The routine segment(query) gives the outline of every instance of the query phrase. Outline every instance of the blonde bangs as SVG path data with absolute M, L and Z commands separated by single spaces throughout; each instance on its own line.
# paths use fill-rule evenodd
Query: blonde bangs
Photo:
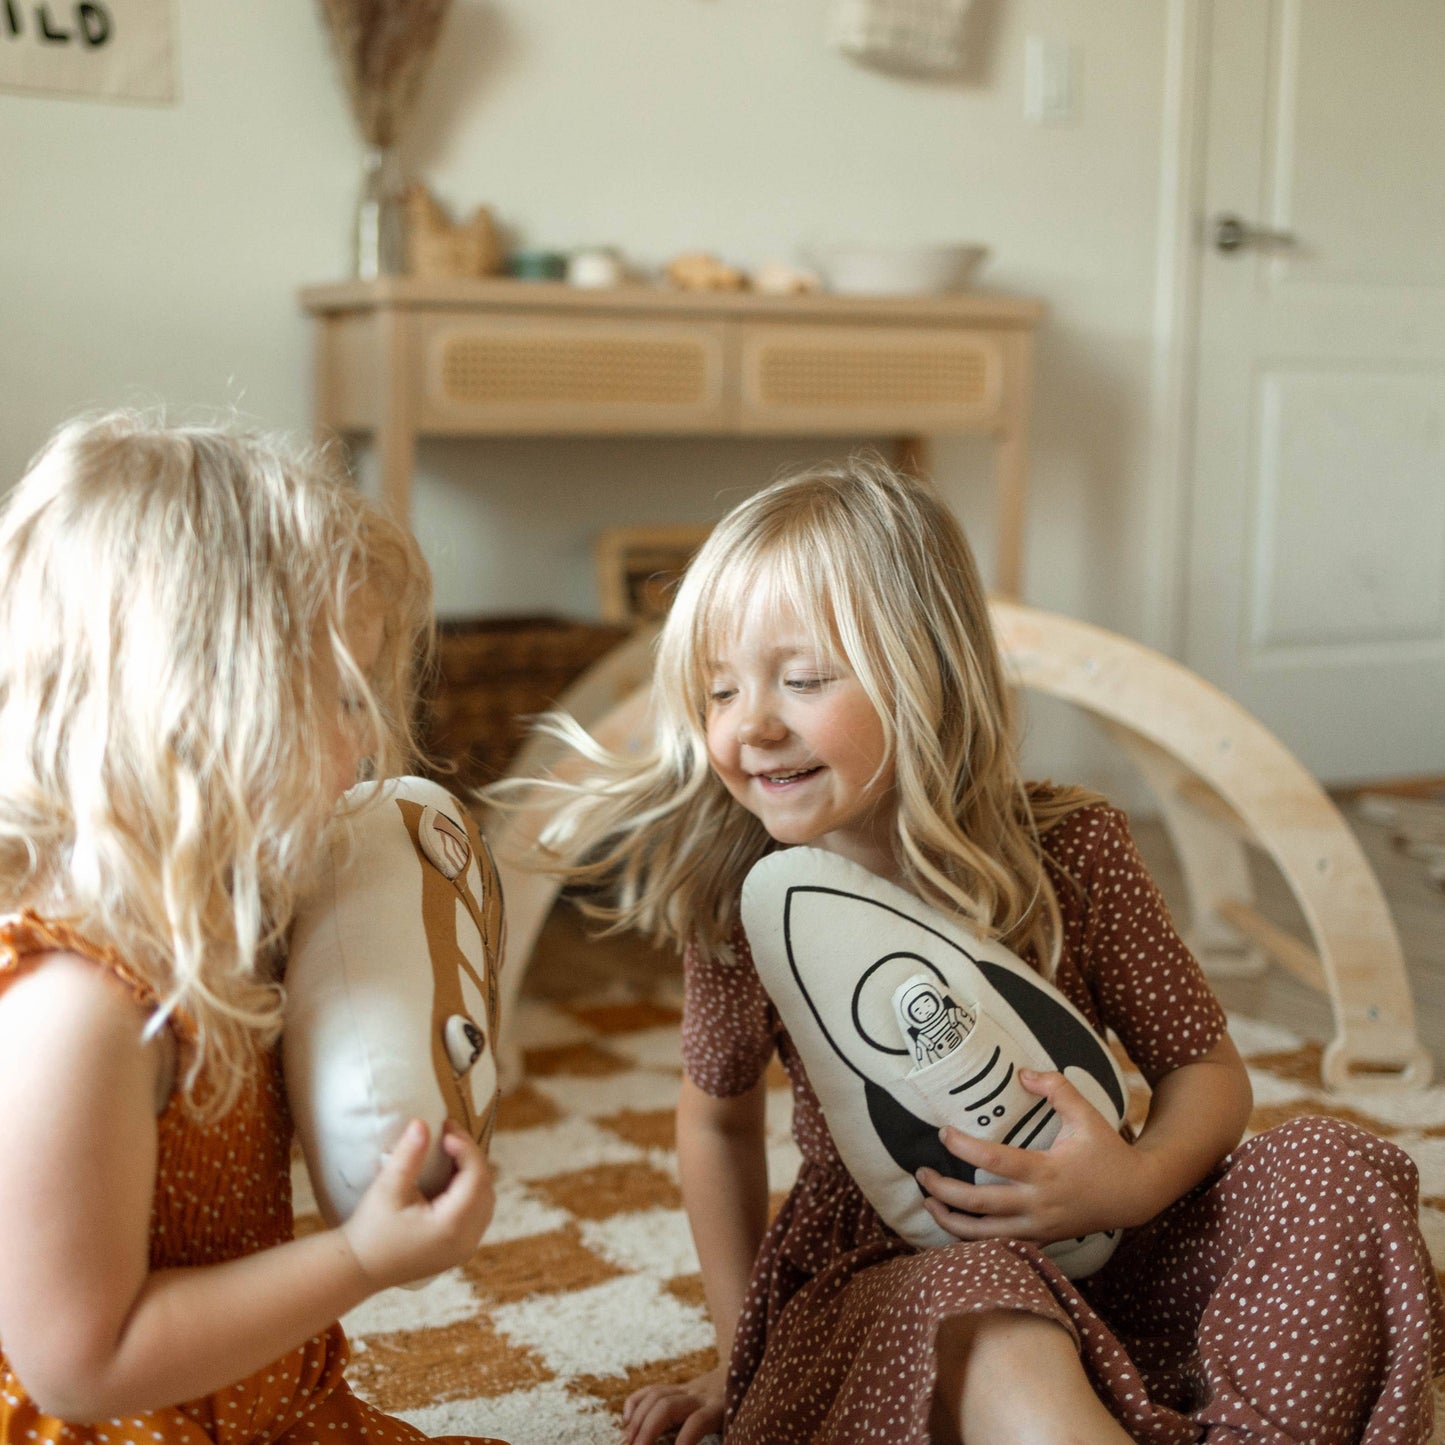
M 676 618 L 676 634 L 662 643 L 676 669 L 667 689 L 678 698 L 686 698 L 689 715 L 699 720 L 698 738 L 716 664 L 727 656 L 750 609 L 790 617 L 823 657 L 843 662 L 859 676 L 881 716 L 887 737 L 893 737 L 887 708 L 891 699 L 879 680 L 884 671 L 868 642 L 869 628 L 861 616 L 851 577 L 835 564 L 834 550 L 820 544 L 820 530 L 803 519 L 784 515 L 776 523 L 734 540 L 729 553 L 727 537 L 720 539 L 723 554 L 711 569 L 702 553 L 693 564 L 699 583 L 687 596 L 680 593 L 669 626 Z

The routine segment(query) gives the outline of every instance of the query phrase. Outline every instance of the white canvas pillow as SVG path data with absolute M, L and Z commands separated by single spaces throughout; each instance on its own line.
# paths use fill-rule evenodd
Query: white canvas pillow
M 1045 1150 L 1059 1131 L 1059 1119 L 1045 1100 L 1024 1090 L 1016 1079 L 1019 1068 L 1062 1072 L 1115 1128 L 1122 1122 L 1127 1097 L 1123 1077 L 1107 1045 L 1059 991 L 998 942 L 980 940 L 952 919 L 892 883 L 839 856 L 813 848 L 790 848 L 767 856 L 751 869 L 742 892 L 742 921 L 761 980 L 799 1052 L 845 1166 L 885 1222 L 916 1247 L 942 1246 L 958 1242 L 928 1215 L 914 1171 L 925 1165 L 954 1178 L 996 1183 L 996 1177 L 962 1162 L 944 1148 L 937 1131 L 946 1123 L 977 1137 Z M 1045 1250 L 1071 1278 L 1095 1272 L 1114 1251 L 1118 1230 L 1050 1244 Z
M 443 787 L 422 778 L 404 777 L 380 784 L 381 796 L 350 817 L 344 815 L 379 785 L 366 783 L 346 794 L 320 884 L 297 913 L 287 965 L 283 1060 L 289 1102 L 322 1217 L 331 1225 L 347 1219 L 410 1118 L 426 1121 L 434 1141 L 420 1181 L 430 1196 L 443 1190 L 454 1167 L 438 1141 L 448 1117 L 486 1148 L 490 1141 L 498 1095 L 495 1051 L 503 922 L 501 891 L 491 856 L 467 810 Z

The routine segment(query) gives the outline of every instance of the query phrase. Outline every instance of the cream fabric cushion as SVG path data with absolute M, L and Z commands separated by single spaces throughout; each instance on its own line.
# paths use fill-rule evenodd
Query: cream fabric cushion
M 924 1164 L 953 1177 L 972 1180 L 976 1172 L 945 1149 L 937 1132 L 946 1122 L 974 1136 L 1045 1150 L 1059 1131 L 1059 1119 L 1047 1102 L 1018 1085 L 1018 1069 L 1060 1070 L 1116 1128 L 1122 1121 L 1127 1098 L 1122 1074 L 1107 1045 L 1062 994 L 998 942 L 980 940 L 953 920 L 892 883 L 833 853 L 793 847 L 767 856 L 752 869 L 743 888 L 742 920 L 758 972 L 802 1058 L 844 1164 L 885 1222 L 919 1248 L 956 1243 L 927 1213 L 914 1171 Z M 921 978 L 958 1009 L 947 1053 L 920 1047 L 895 1007 L 894 997 Z M 1045 1251 L 1072 1278 L 1087 1275 L 1102 1266 L 1117 1244 L 1117 1231 L 1049 1244 Z M 979 1183 L 995 1179 L 979 1170 Z
M 432 1131 L 433 1145 L 421 1181 L 424 1193 L 439 1193 L 451 1175 L 452 1163 L 438 1146 L 443 1123 L 449 1117 L 485 1147 L 491 1136 L 498 1095 L 495 1055 L 503 916 L 501 896 L 493 861 L 467 810 L 446 789 L 426 779 L 407 777 L 354 788 L 343 800 L 320 884 L 297 914 L 287 966 L 283 1058 L 289 1102 L 322 1217 L 331 1225 L 347 1218 L 410 1118 L 422 1118 Z

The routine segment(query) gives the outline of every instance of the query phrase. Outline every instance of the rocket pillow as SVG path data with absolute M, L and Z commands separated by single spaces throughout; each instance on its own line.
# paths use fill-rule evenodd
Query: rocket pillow
M 914 1171 L 923 1166 L 968 1182 L 997 1183 L 999 1177 L 965 1163 L 944 1149 L 937 1130 L 947 1123 L 973 1136 L 1024 1148 L 1046 1149 L 1059 1131 L 1059 1119 L 1046 1100 L 1023 1089 L 1016 1078 L 1019 1068 L 1062 1072 L 1113 1125 L 1120 1125 L 1126 1108 L 1125 1081 L 1109 1049 L 1065 996 L 1002 945 L 980 940 L 936 909 L 845 858 L 799 846 L 770 854 L 752 868 L 742 890 L 742 920 L 759 976 L 800 1054 L 843 1162 L 878 1213 L 899 1235 L 920 1248 L 957 1243 L 927 1213 Z M 1072 1278 L 1093 1273 L 1113 1254 L 1118 1230 L 1050 1244 L 1044 1250 Z
M 429 1197 L 444 1189 L 454 1167 L 438 1141 L 448 1117 L 485 1148 L 490 1141 L 499 1090 L 495 1054 L 503 917 L 500 887 L 490 854 L 465 808 L 441 786 L 417 777 L 403 777 L 380 784 L 381 795 L 335 829 L 319 886 L 298 911 L 287 964 L 283 1058 L 288 1098 L 321 1214 L 330 1225 L 347 1219 L 411 1117 L 424 1119 L 433 1142 L 419 1184 Z M 377 784 L 363 784 L 348 793 L 342 807 L 375 790 Z

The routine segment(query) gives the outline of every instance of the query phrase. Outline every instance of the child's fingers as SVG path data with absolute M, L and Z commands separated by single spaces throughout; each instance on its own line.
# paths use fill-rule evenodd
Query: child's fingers
M 1076 1122 L 1097 1110 L 1061 1072 L 1020 1070 L 1018 1077 L 1021 1085 L 1029 1092 L 1044 1097 L 1062 1117 L 1071 1122 Z
M 715 1438 L 721 1422 L 720 1412 L 712 1412 L 705 1409 L 697 1409 L 686 1421 L 677 1436 L 676 1445 L 701 1445 L 709 1438 Z
M 430 1142 L 430 1132 L 424 1121 L 415 1118 L 409 1121 L 385 1158 L 379 1178 L 386 1181 L 388 1193 L 395 1198 L 402 1198 L 415 1191 Z
M 657 1396 L 634 1420 L 629 1438 L 637 1445 L 650 1445 L 669 1430 L 683 1423 L 696 1408 L 697 1402 L 690 1395 L 680 1393 Z
M 1087 1139 L 1098 1139 L 1101 1135 L 1117 1133 L 1117 1128 L 1079 1088 L 1062 1073 L 1020 1070 L 1019 1081 L 1029 1092 L 1042 1096 L 1053 1109 L 1060 1120 L 1060 1133 L 1051 1149 L 1068 1136 L 1077 1136 Z
M 625 1400 L 622 1415 L 623 1425 L 629 1424 L 635 1415 L 640 1417 L 655 1399 L 680 1392 L 683 1386 L 674 1384 L 650 1384 L 633 1391 Z
M 675 1445 L 703 1441 L 721 1430 L 723 1415 L 721 1370 L 715 1370 L 687 1383 L 650 1385 L 633 1392 L 626 1401 L 623 1414 L 624 1437 L 629 1445 L 650 1445 L 671 1430 L 680 1428 Z
M 668 1398 L 677 1396 L 683 1387 L 676 1385 L 649 1385 L 632 1393 L 626 1400 L 623 1411 L 623 1423 L 627 1440 L 632 1441 L 640 1438 L 645 1422 L 650 1422 L 660 1406 L 664 1407 Z M 658 1419 L 663 1418 L 659 1412 Z
M 1056 1071 L 1046 1071 L 1020 1068 L 1017 1075 L 1018 1081 L 1025 1090 L 1036 1095 L 1051 1096 L 1052 1090 L 1056 1082 L 1066 1082 L 1063 1075 Z
M 490 1221 L 495 1207 L 495 1196 L 490 1166 L 480 1148 L 466 1136 L 448 1135 L 442 1141 L 456 1164 L 456 1169 L 445 1190 L 430 1203 L 433 1216 L 443 1228 L 452 1232 L 461 1244 L 474 1247 Z
M 966 1163 L 1007 1179 L 1020 1181 L 1028 1179 L 1037 1167 L 1038 1152 L 975 1138 L 951 1126 L 946 1126 L 940 1130 L 940 1139 L 949 1152 Z
M 920 1169 L 916 1176 L 920 1185 L 927 1191 L 927 1195 L 953 1211 L 980 1216 L 1012 1215 L 1018 1212 L 1023 1201 L 1022 1191 L 1017 1184 L 972 1184 L 949 1178 L 929 1169 Z
M 470 1158 L 481 1159 L 485 1157 L 480 1147 L 465 1130 L 448 1118 L 444 1126 L 441 1143 L 443 1149 L 461 1168 L 463 1161 Z
M 461 1188 L 455 1206 L 458 1217 L 471 1218 L 482 1215 L 481 1227 L 489 1223 L 495 1206 L 495 1193 L 490 1169 L 485 1161 L 479 1161 L 475 1170 L 459 1171 L 458 1178 Z
M 967 1241 L 975 1241 L 994 1238 L 1013 1238 L 1028 1239 L 1036 1237 L 1033 1221 L 1027 1214 L 1005 1214 L 991 1215 L 967 1213 L 952 1209 L 936 1198 L 924 1199 L 924 1208 L 939 1226 L 956 1238 Z
M 490 1185 L 491 1176 L 489 1163 L 480 1146 L 458 1127 L 448 1122 L 442 1138 L 442 1147 L 455 1164 L 455 1170 L 441 1198 L 444 1198 L 460 1188 L 462 1192 L 471 1192 L 475 1186 Z

